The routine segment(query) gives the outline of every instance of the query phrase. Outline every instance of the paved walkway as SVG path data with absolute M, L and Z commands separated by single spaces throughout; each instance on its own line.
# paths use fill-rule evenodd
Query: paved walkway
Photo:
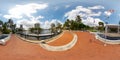
M 103 43 L 99 41 L 94 39 L 94 36 L 86 32 L 75 32 L 78 36 L 78 40 L 76 45 L 71 49 L 66 51 L 56 52 L 54 52 L 48 51 L 42 48 L 37 44 L 35 44 L 23 41 L 24 40 L 21 40 L 13 35 L 12 36 L 8 43 L 6 43 L 8 44 L 4 46 L 0 45 L 0 60 L 120 60 L 120 45 L 111 45 L 103 46 Z
M 78 38 L 76 34 L 72 32 L 68 31 L 65 31 L 63 35 L 63 36 L 58 39 L 57 39 L 54 41 L 48 44 L 41 43 L 40 46 L 45 49 L 49 51 L 65 51 L 71 49 L 73 46 L 74 48 L 74 46 L 77 42 L 77 38 Z M 70 38 L 68 38 L 69 35 Z
M 56 40 L 48 44 L 54 46 L 59 46 L 67 44 L 72 41 L 73 38 L 73 34 L 68 31 L 65 31 L 63 35 L 63 36 Z

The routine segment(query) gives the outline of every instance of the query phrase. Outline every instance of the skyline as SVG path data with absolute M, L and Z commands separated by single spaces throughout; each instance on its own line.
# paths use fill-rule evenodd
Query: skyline
M 76 14 L 77 15 L 80 15 L 82 18 L 82 22 L 87 25 L 93 26 L 94 25 L 98 25 L 98 22 L 101 21 L 108 21 L 109 24 L 118 24 L 118 22 L 120 19 L 120 18 L 119 2 L 120 2 L 119 0 L 111 1 L 113 0 L 105 0 L 107 1 L 101 0 L 94 0 L 96 1 L 88 0 L 87 1 L 81 0 L 82 1 L 77 0 L 71 1 L 73 0 L 60 1 L 54 0 L 50 1 L 52 0 L 43 1 L 45 0 L 37 0 L 31 1 L 27 0 L 23 1 L 15 0 L 17 1 L 9 0 L 4 0 L 4 1 L 2 0 L 0 3 L 0 8 L 1 6 L 0 13 L 0 20 L 4 21 L 5 22 L 10 18 L 14 19 L 13 20 L 17 25 L 18 28 L 20 24 L 23 24 L 24 28 L 32 27 L 36 22 L 39 22 L 40 23 L 42 28 L 50 28 L 50 24 L 55 22 L 57 21 L 63 24 L 67 18 L 71 19 L 75 19 Z M 114 11 L 111 15 L 111 13 L 104 13 L 111 9 L 115 10 Z M 106 17 L 104 17 L 108 14 L 110 16 L 108 20 L 105 20 Z M 95 23 L 94 21 L 95 19 Z

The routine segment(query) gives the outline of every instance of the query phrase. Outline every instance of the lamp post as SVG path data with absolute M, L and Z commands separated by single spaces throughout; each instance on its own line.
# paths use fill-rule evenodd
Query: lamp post
M 104 22 L 106 23 L 105 30 L 105 38 L 107 38 L 106 36 L 108 29 L 108 25 L 107 27 L 108 22 Z
M 108 18 L 107 16 L 106 20 L 105 24 L 106 22 L 105 31 L 105 42 L 104 46 L 107 46 L 106 41 L 108 29 L 108 25 L 107 27 L 108 22 L 107 21 L 109 17 Z
M 120 33 L 119 28 L 120 30 L 120 22 L 119 20 L 118 31 L 118 35 Z

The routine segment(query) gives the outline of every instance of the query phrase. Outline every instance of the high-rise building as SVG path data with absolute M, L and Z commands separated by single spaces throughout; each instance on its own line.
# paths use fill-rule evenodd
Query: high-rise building
M 36 28 L 40 28 L 40 23 L 35 23 L 34 26 Z
M 20 29 L 23 29 L 23 25 L 20 25 Z
M 12 19 L 9 19 L 8 22 L 10 25 L 13 25 L 14 23 Z
M 9 19 L 7 23 L 7 28 L 11 30 L 14 30 L 14 24 L 12 19 Z

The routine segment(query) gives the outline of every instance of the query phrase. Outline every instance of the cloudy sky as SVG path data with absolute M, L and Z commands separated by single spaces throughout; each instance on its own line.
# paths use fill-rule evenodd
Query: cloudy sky
M 59 0 L 0 0 L 0 20 L 4 21 L 4 22 L 8 21 L 9 18 L 12 18 L 17 25 L 18 28 L 21 23 L 24 27 L 24 28 L 33 27 L 34 24 L 36 23 L 40 23 L 42 28 L 50 28 L 50 24 L 53 23 L 58 22 L 63 23 L 67 20 L 66 19 L 74 20 L 76 16 L 76 15 L 80 15 L 82 18 L 82 22 L 87 25 L 94 26 L 98 25 L 98 22 L 101 21 L 105 22 L 106 21 L 110 24 L 118 24 L 118 22 L 120 19 L 120 9 L 119 5 L 120 0 L 113 0 L 115 1 L 111 0 L 61 0 L 63 1 Z M 110 10 L 115 10 L 112 12 L 108 11 Z M 106 19 L 107 16 L 109 16 L 109 19 Z

